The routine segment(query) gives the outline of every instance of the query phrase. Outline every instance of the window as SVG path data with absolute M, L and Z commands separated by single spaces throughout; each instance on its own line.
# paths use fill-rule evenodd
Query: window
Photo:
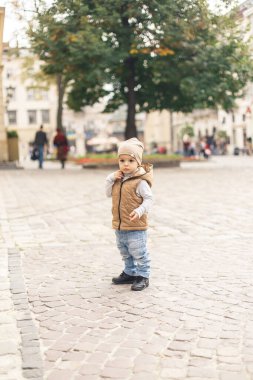
M 6 78 L 9 79 L 13 76 L 13 72 L 12 69 L 7 69 L 6 74 Z
M 27 88 L 27 100 L 36 100 L 34 101 L 43 100 L 47 100 L 48 98 L 48 93 L 47 89 L 43 88 L 29 87 L 31 88 Z
M 16 88 L 11 86 L 9 86 L 5 88 L 5 90 L 6 98 L 10 100 L 8 101 L 15 100 L 16 100 Z
M 28 113 L 28 123 L 31 124 L 36 124 L 37 122 L 37 111 L 35 110 L 29 110 Z
M 6 112 L 8 113 L 8 124 L 11 125 L 17 124 L 17 111 L 10 111 Z
M 41 110 L 41 119 L 42 123 L 49 123 L 50 121 L 50 119 L 49 110 Z

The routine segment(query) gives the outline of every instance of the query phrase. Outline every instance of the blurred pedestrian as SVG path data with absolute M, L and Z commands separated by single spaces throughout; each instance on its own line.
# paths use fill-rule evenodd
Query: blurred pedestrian
M 191 141 L 189 146 L 188 149 L 188 154 L 190 157 L 194 157 L 196 154 L 196 145 L 194 141 Z
M 190 137 L 186 132 L 183 136 L 183 153 L 185 157 L 188 157 L 189 155 L 189 149 L 191 141 L 191 138 Z
M 44 150 L 47 145 L 48 145 L 48 141 L 46 133 L 43 130 L 43 125 L 41 125 L 39 131 L 36 132 L 34 143 L 36 149 L 37 147 L 38 151 L 38 155 L 39 165 L 39 169 L 43 169 L 44 154 Z
M 69 150 L 69 146 L 68 141 L 63 131 L 59 128 L 57 128 L 57 133 L 53 141 L 54 146 L 57 148 L 57 158 L 61 163 L 61 167 L 63 170 L 65 166 L 65 162 L 67 159 L 68 152 Z
M 201 147 L 200 151 L 200 155 L 203 155 L 204 158 L 207 159 L 211 156 L 211 150 L 209 144 L 207 142 L 207 138 L 205 137 L 200 140 L 200 147 Z
M 112 282 L 117 285 L 124 284 L 132 284 L 131 290 L 140 291 L 149 286 L 150 264 L 149 255 L 147 249 L 147 214 L 151 207 L 152 203 L 152 193 L 151 188 L 153 176 L 153 168 L 151 164 L 142 165 L 142 156 L 144 148 L 143 144 L 136 138 L 132 138 L 121 143 L 118 150 L 118 154 L 119 170 L 109 175 L 106 179 L 106 195 L 112 198 L 112 214 L 113 216 L 112 225 L 115 230 L 117 246 L 124 262 L 124 270 L 119 276 L 112 279 Z
M 248 139 L 247 137 L 246 144 L 246 151 L 247 155 L 253 156 L 252 155 L 253 151 L 252 144 L 252 139 L 250 136 Z

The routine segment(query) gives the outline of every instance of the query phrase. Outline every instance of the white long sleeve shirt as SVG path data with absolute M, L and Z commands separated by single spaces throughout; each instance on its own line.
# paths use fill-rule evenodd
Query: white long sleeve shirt
M 151 209 L 153 201 L 153 197 L 151 189 L 146 180 L 141 180 L 137 187 L 136 192 L 137 196 L 138 196 L 144 199 L 141 205 L 137 208 L 132 211 L 138 212 L 137 213 L 139 217 L 139 218 L 144 214 L 149 212 Z M 112 188 L 115 181 L 114 177 L 114 173 L 112 173 L 106 177 L 106 196 L 111 198 L 112 194 Z M 132 176 L 130 175 L 126 175 L 123 177 L 123 181 L 124 181 Z

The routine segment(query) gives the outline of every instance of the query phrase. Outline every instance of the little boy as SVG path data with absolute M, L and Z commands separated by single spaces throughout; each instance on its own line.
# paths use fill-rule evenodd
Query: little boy
M 106 179 L 106 195 L 112 198 L 112 213 L 113 215 L 112 226 L 115 230 L 117 245 L 125 265 L 124 270 L 119 276 L 112 279 L 112 282 L 117 285 L 124 284 L 132 284 L 131 289 L 135 291 L 140 291 L 149 286 L 150 264 L 149 255 L 147 249 L 147 214 L 151 207 L 152 203 L 152 193 L 151 189 L 153 173 L 151 164 L 141 165 L 144 146 L 137 138 L 132 138 L 121 143 L 118 150 L 119 170 L 109 175 Z

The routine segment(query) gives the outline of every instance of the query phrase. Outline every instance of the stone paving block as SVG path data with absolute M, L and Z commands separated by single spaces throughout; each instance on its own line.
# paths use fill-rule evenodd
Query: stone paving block
M 235 364 L 225 363 L 222 363 L 218 364 L 218 370 L 223 371 L 230 371 L 234 373 L 240 372 L 244 369 L 243 368 L 242 364 Z
M 187 367 L 187 360 L 185 359 L 167 358 L 160 358 L 160 364 L 161 368 L 183 368 Z
M 121 358 L 117 358 L 113 360 L 109 360 L 105 362 L 105 367 L 122 368 L 132 368 L 133 366 L 133 361 L 131 359 Z
M 174 368 L 166 368 L 161 371 L 160 376 L 163 379 L 183 379 L 185 378 L 187 373 L 186 369 Z
M 80 369 L 82 361 L 78 361 L 76 360 L 74 361 L 70 360 L 64 361 L 60 360 L 58 364 L 57 362 L 57 369 L 66 370 L 71 370 L 72 372 L 73 373 Z
M 63 355 L 61 359 L 64 361 L 76 361 L 80 362 L 84 360 L 86 357 L 86 356 L 83 352 L 75 351 L 70 351 L 72 352 L 67 352 L 67 353 Z
M 232 357 L 227 356 L 221 357 L 223 356 L 219 356 L 218 361 L 221 363 L 235 364 L 239 364 L 243 362 L 242 361 L 241 357 L 232 356 Z M 253 358 L 251 356 L 249 359 L 250 362 Z M 246 358 L 245 360 L 244 358 L 245 362 L 247 362 Z
M 19 348 L 17 342 L 13 340 L 6 341 L 2 341 L 1 339 L 0 344 L 0 356 L 2 355 L 17 354 Z
M 215 351 L 213 350 L 201 348 L 197 348 L 191 351 L 191 356 L 201 357 L 203 358 L 212 359 L 215 353 Z
M 95 364 L 84 364 L 79 371 L 80 374 L 85 375 L 94 375 L 98 376 L 100 374 L 101 370 L 99 366 L 99 365 Z
M 47 360 L 51 362 L 55 362 L 57 359 L 61 357 L 62 353 L 61 351 L 49 350 L 48 349 L 45 353 L 45 356 Z
M 210 339 L 204 338 L 200 338 L 197 345 L 200 348 L 209 349 L 213 350 L 211 349 L 216 349 L 218 344 L 216 339 Z
M 4 301 L 0 301 L 0 310 L 3 311 L 7 311 L 11 309 L 12 307 L 12 302 L 10 300 L 6 300 Z
M 192 346 L 189 342 L 185 342 L 179 341 L 174 340 L 169 346 L 168 349 L 172 351 L 189 351 L 191 350 Z
M 160 379 L 160 375 L 156 374 L 152 373 L 154 374 L 148 374 L 147 372 L 143 372 L 143 373 L 134 374 L 130 376 L 130 380 L 158 380 Z
M 239 356 L 240 354 L 240 352 L 238 348 L 221 346 L 217 348 L 217 355 L 220 356 L 230 356 L 228 357 Z
M 17 332 L 16 331 L 11 324 L 7 324 L 5 325 L 1 325 L 0 328 L 0 334 L 1 340 L 13 339 L 17 338 L 16 337 Z
M 34 324 L 32 318 L 29 319 L 23 320 L 21 320 L 17 321 L 17 325 L 19 328 L 26 327 L 33 327 Z
M 22 343 L 33 341 L 37 341 L 39 340 L 39 336 L 38 336 L 37 332 L 33 332 L 29 333 L 23 334 L 21 338 L 22 338 Z M 33 326 L 34 326 L 33 323 L 31 326 L 33 331 Z
M 209 359 L 201 357 L 191 357 L 189 361 L 189 365 L 195 367 L 199 367 L 203 368 L 204 367 L 210 367 L 214 365 L 214 359 Z
M 214 368 L 210 367 L 199 368 L 195 367 L 189 367 L 187 372 L 187 376 L 190 378 L 192 377 L 207 378 L 214 379 L 218 377 L 218 373 L 217 372 Z
M 128 378 L 131 374 L 131 372 L 129 369 L 115 368 L 107 367 L 102 370 L 100 374 L 101 377 L 116 379 L 124 379 Z
M 76 375 L 74 378 L 74 380 L 100 380 L 101 378 L 100 376 L 94 375 Z
M 250 375 L 245 372 L 232 373 L 230 372 L 221 372 L 220 375 L 220 380 L 248 380 L 250 379 Z
M 0 371 L 4 371 L 5 372 L 6 370 L 15 368 L 15 367 L 17 364 L 18 360 L 18 356 L 15 357 L 14 355 L 10 354 L 6 355 L 4 355 L 0 356 Z
M 22 364 L 22 368 L 26 370 L 27 369 L 41 369 L 42 367 L 42 360 L 41 362 L 40 357 L 35 356 L 35 358 L 32 357 L 28 359 L 29 358 L 24 358 Z
M 82 351 L 90 353 L 94 352 L 96 345 L 96 344 L 91 343 L 87 342 L 84 342 L 76 344 L 73 348 L 75 351 Z M 99 345 L 98 350 L 101 350 L 101 348 Z M 72 346 L 71 344 L 71 346 L 70 349 Z
M 5 312 L 4 313 L 0 311 L 0 323 L 1 325 L 6 324 L 14 324 L 14 321 L 16 325 L 16 320 L 14 316 L 13 314 L 13 316 L 9 315 Z
M 29 340 L 23 340 L 22 338 L 22 344 L 23 348 L 27 349 L 25 348 L 30 347 L 35 347 L 39 348 L 40 346 L 40 344 L 39 339 L 33 340 L 27 339 Z
M 54 380 L 58 379 L 65 380 L 70 380 L 72 375 L 72 371 L 71 370 L 67 370 L 61 369 L 63 370 L 54 370 L 45 378 L 48 380 Z

